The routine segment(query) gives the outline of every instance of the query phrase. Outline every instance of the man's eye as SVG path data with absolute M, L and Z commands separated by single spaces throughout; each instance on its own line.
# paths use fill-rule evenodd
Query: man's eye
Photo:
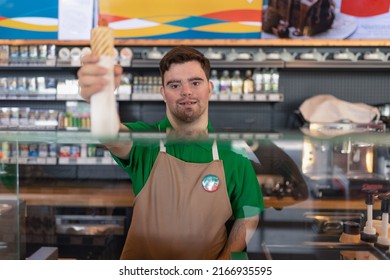
M 200 82 L 198 81 L 194 81 L 193 84 L 195 86 L 199 86 L 200 84 Z
M 171 89 L 175 89 L 179 87 L 179 84 L 171 84 L 170 87 Z

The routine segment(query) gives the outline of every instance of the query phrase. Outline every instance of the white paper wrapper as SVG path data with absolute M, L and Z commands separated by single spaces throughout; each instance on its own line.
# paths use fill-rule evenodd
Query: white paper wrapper
M 309 98 L 304 101 L 299 108 L 299 110 L 302 114 L 305 120 L 312 123 L 334 123 L 342 121 L 349 121 L 355 123 L 369 123 L 373 121 L 377 122 L 379 119 L 380 113 L 378 108 L 362 103 L 351 103 L 337 98 L 334 96 L 325 94 L 323 95 L 317 95 Z
M 98 64 L 101 66 L 105 67 L 109 70 L 105 77 L 109 82 L 100 93 L 94 94 L 91 98 L 91 131 L 92 135 L 102 137 L 114 137 L 118 135 L 119 129 L 119 122 L 114 92 L 115 88 L 114 81 L 114 75 L 113 71 L 115 62 L 114 58 L 109 56 L 101 56 L 100 60 Z

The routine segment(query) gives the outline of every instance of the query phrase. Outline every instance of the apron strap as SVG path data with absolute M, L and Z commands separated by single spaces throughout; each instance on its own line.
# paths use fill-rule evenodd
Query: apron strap
M 166 152 L 166 148 L 163 141 L 162 140 L 161 138 L 160 141 L 160 152 Z
M 218 148 L 217 147 L 216 140 L 214 140 L 213 143 L 212 148 L 213 160 L 219 160 Z

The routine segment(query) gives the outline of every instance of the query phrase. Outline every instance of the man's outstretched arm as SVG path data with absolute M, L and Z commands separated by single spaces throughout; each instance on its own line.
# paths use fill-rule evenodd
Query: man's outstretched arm
M 231 230 L 226 244 L 223 250 L 218 259 L 223 259 L 227 260 L 230 259 L 230 254 L 233 252 L 241 252 L 245 249 L 252 237 L 256 229 L 259 222 L 259 215 L 247 218 L 243 218 L 235 220 Z

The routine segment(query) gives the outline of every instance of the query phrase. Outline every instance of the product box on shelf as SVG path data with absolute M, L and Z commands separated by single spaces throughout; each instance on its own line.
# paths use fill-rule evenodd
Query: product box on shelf
M 30 45 L 29 47 L 28 45 L 29 57 L 29 63 L 30 65 L 34 65 L 38 63 L 38 46 L 36 45 Z
M 9 46 L 7 45 L 0 45 L 0 66 L 7 66 L 9 63 L 9 54 L 10 56 Z
M 59 100 L 74 100 L 81 99 L 78 92 L 79 91 L 78 80 L 76 79 L 64 79 L 66 80 L 58 81 L 57 86 L 57 90 L 56 88 L 57 94 L 56 99 Z
M 28 107 L 2 107 L 0 110 L 0 129 L 23 130 L 25 129 L 30 130 L 56 130 L 58 126 L 58 110 L 36 109 L 32 109 Z

